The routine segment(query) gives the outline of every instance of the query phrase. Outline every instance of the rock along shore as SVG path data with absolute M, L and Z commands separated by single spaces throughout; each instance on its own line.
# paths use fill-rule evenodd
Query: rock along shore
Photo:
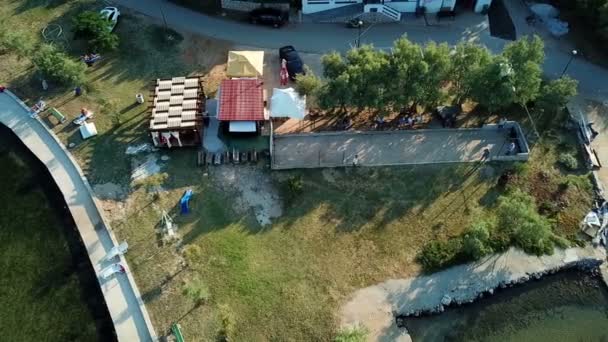
M 404 279 L 392 279 L 376 285 L 361 289 L 355 292 L 351 300 L 343 306 L 340 314 L 342 326 L 363 325 L 370 331 L 370 341 L 410 341 L 409 335 L 402 329 L 396 328 L 395 316 L 417 316 L 443 312 L 447 306 L 469 303 L 493 293 L 495 289 L 524 283 L 532 279 L 540 279 L 543 275 L 555 273 L 560 270 L 573 267 L 595 269 L 606 259 L 605 249 L 588 246 L 564 249 L 556 249 L 553 255 L 547 255 L 539 257 L 530 255 L 516 248 L 511 248 L 505 253 L 488 256 L 476 262 L 455 266 L 437 273 Z

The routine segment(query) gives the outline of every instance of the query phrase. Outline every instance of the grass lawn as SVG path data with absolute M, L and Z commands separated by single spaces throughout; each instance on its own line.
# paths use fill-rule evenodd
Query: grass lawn
M 0 290 L 0 334 L 5 341 L 91 341 L 100 340 L 96 330 L 95 319 L 86 304 L 97 299 L 85 296 L 78 273 L 86 269 L 74 263 L 68 245 L 66 234 L 67 229 L 61 217 L 43 190 L 41 183 L 46 182 L 50 179 L 49 175 L 40 174 L 32 170 L 31 161 L 23 157 L 21 149 L 13 148 L 14 142 L 7 136 L 0 136 L 0 162 L 3 166 L 0 172 L 2 182 L 0 194 Z
M 471 164 L 341 170 L 316 170 L 271 172 L 263 167 L 249 167 L 256 178 L 248 180 L 259 194 L 265 190 L 256 186 L 257 179 L 268 179 L 279 194 L 284 213 L 269 226 L 260 226 L 241 192 L 223 181 L 220 167 L 205 171 L 195 166 L 195 150 L 162 151 L 170 157 L 163 171 L 170 175 L 157 201 L 142 189 L 135 189 L 121 202 L 106 201 L 118 239 L 129 241 L 130 249 L 126 255 L 158 332 L 166 334 L 171 323 L 180 322 L 188 341 L 214 341 L 222 325 L 220 312 L 230 312 L 236 323 L 233 341 L 324 341 L 333 339 L 337 326 L 336 309 L 355 290 L 390 278 L 411 276 L 421 271 L 414 259 L 424 244 L 434 239 L 445 239 L 459 235 L 479 213 L 492 214 L 496 199 L 502 190 L 496 186 L 498 177 L 512 165 L 496 164 L 484 178 Z M 44 98 L 72 119 L 82 106 L 92 109 L 100 136 L 82 142 L 73 126 L 60 124 L 53 128 L 64 142 L 77 144 L 72 150 L 93 184 L 112 182 L 129 189 L 131 160 L 124 152 L 128 145 L 146 141 L 147 116 L 145 108 L 133 104 L 136 93 L 148 94 L 151 83 L 156 78 L 198 73 L 207 75 L 207 93 L 213 93 L 221 76 L 229 44 L 185 34 L 181 45 L 170 47 L 158 42 L 158 28 L 146 19 L 125 10 L 117 29 L 122 45 L 118 52 L 106 55 L 102 62 L 88 70 L 89 91 L 77 99 L 69 89 L 52 89 Z M 549 215 L 555 219 L 557 233 L 574 239 L 579 222 L 592 204 L 589 181 L 582 171 L 566 172 L 557 162 L 559 154 L 567 150 L 577 151 L 569 136 L 558 131 L 547 135 L 533 148 L 531 160 L 509 183 L 534 195 Z M 69 18 L 84 8 L 97 8 L 93 1 L 81 1 L 44 7 L 45 1 L 0 1 L 0 15 L 16 28 L 27 29 L 35 36 L 47 22 L 61 22 L 69 32 Z M 9 56 L 0 67 L 0 77 L 22 97 L 35 102 L 42 94 L 28 62 Z M 198 277 L 209 287 L 210 300 L 199 306 L 182 294 L 185 282 Z M 157 234 L 163 209 L 174 216 L 181 239 L 175 243 L 164 243 Z M 177 204 L 182 193 L 189 187 L 195 192 L 190 215 L 179 216 Z M 302 193 L 290 193 L 285 183 L 292 177 L 302 177 Z M 567 178 L 573 182 L 565 192 L 558 189 Z M 74 55 L 82 53 L 76 42 L 69 47 Z M 247 166 L 238 166 L 237 175 Z

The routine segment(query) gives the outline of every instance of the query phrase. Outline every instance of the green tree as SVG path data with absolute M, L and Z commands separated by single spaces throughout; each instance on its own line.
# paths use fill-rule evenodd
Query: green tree
M 359 48 L 350 50 L 346 56 L 346 62 L 347 66 L 344 73 L 348 75 L 349 84 L 354 94 L 351 99 L 352 105 L 362 108 L 370 108 L 382 111 L 386 109 L 386 99 L 387 73 L 388 59 L 386 53 L 378 50 L 369 45 L 365 45 Z
M 455 102 L 459 104 L 469 97 L 471 90 L 471 77 L 479 72 L 479 70 L 486 67 L 491 62 L 491 53 L 486 47 L 470 42 L 462 42 L 457 44 L 452 53 L 452 59 L 450 75 L 451 85 L 451 91 L 455 97 Z
M 63 85 L 79 85 L 83 83 L 84 77 L 85 65 L 72 59 L 65 54 L 57 50 L 53 45 L 47 44 L 43 44 L 36 51 L 32 60 L 33 63 L 46 79 L 57 82 Z
M 424 53 L 420 46 L 411 42 L 406 37 L 402 37 L 394 42 L 392 52 L 389 57 L 389 73 L 384 82 L 389 82 L 388 93 L 391 105 L 396 109 L 402 109 L 414 104 L 423 91 L 421 88 L 421 80 L 427 73 L 429 69 L 428 65 L 423 61 Z
M 575 80 L 567 76 L 551 81 L 543 85 L 537 103 L 537 107 L 544 112 L 554 113 L 560 109 L 565 107 L 572 97 L 576 96 L 578 81 Z
M 438 44 L 431 42 L 424 47 L 423 57 L 423 61 L 426 65 L 426 73 L 421 78 L 419 95 L 417 101 L 422 105 L 428 108 L 436 105 L 445 98 L 446 94 L 443 90 L 448 80 L 452 62 L 451 63 L 450 51 L 449 47 L 446 43 Z
M 336 78 L 343 74 L 346 68 L 346 65 L 342 55 L 337 52 L 332 52 L 322 56 L 321 60 L 323 68 L 323 76 L 331 80 Z
M 363 342 L 367 341 L 367 337 L 369 332 L 365 327 L 361 326 L 356 326 L 340 330 L 334 339 L 334 342 Z
M 198 278 L 194 278 L 194 279 L 187 281 L 184 285 L 182 289 L 182 293 L 194 302 L 196 306 L 200 306 L 208 301 L 210 297 L 210 293 L 208 287 Z
M 534 35 L 533 37 L 523 37 L 514 42 L 507 44 L 502 54 L 508 62 L 512 69 L 512 75 L 508 78 L 512 83 L 514 94 L 514 102 L 524 105 L 538 97 L 542 80 L 542 64 L 544 60 L 544 44 L 538 36 Z
M 511 243 L 523 249 L 525 252 L 539 255 L 552 253 L 557 238 L 552 231 L 552 227 L 548 219 L 540 215 L 537 210 L 534 198 L 518 189 L 507 195 L 504 195 L 499 198 L 499 204 L 497 209 L 498 223 L 497 227 L 498 231 L 510 237 Z
M 119 39 L 117 35 L 111 32 L 109 22 L 99 13 L 91 11 L 86 11 L 77 15 L 73 20 L 73 28 L 72 28 L 75 38 L 80 38 L 86 40 L 91 48 L 97 51 L 106 51 L 115 50 L 119 44 Z
M 323 82 L 305 65 L 306 74 L 298 74 L 296 77 L 296 91 L 302 96 L 308 96 L 306 97 L 316 96 L 321 88 Z
M 489 242 L 490 240 L 490 232 L 492 229 L 492 224 L 486 221 L 477 221 L 468 228 L 463 237 L 462 246 L 462 253 L 468 258 L 475 260 L 493 252 Z
M 329 80 L 319 91 L 318 97 L 319 99 L 319 104 L 322 108 L 329 109 L 337 107 L 341 108 L 342 112 L 346 112 L 346 106 L 352 104 L 354 95 L 353 90 L 350 84 L 350 77 L 346 74 L 340 74 L 337 78 Z
M 511 67 L 506 59 L 502 56 L 493 56 L 488 64 L 484 66 L 471 75 L 470 84 L 470 95 L 471 99 L 487 108 L 491 113 L 499 109 L 511 104 L 515 101 L 515 95 L 513 89 L 513 85 L 510 79 L 513 72 Z

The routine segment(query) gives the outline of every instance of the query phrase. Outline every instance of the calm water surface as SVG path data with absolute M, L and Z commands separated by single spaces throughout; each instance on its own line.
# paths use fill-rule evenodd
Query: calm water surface
M 447 341 L 530 341 L 538 342 L 579 341 L 608 341 L 608 291 L 602 281 L 597 277 L 576 271 L 566 271 L 519 287 L 504 290 L 471 305 L 449 309 L 441 315 L 406 320 L 406 325 L 414 341 L 430 341 L 434 342 Z

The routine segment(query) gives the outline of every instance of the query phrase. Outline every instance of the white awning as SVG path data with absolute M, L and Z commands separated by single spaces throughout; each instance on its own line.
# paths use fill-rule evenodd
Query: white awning
M 84 125 L 80 126 L 79 130 L 83 139 L 87 139 L 96 135 L 97 135 L 97 132 L 96 127 L 94 123 L 85 123 Z
M 303 120 L 306 114 L 306 96 L 301 96 L 292 88 L 283 89 L 275 88 L 273 90 L 273 94 L 270 100 L 270 117 L 285 117 Z
M 254 121 L 230 121 L 229 124 L 229 131 L 232 132 L 256 132 L 257 130 L 256 122 Z

